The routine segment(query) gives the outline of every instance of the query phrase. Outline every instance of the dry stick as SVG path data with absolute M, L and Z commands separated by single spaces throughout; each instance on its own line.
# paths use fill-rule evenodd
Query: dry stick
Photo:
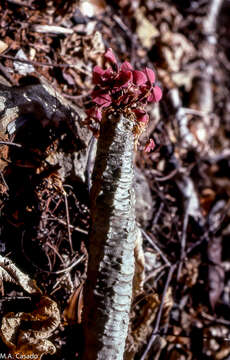
M 207 15 L 204 22 L 203 23 L 203 29 L 204 33 L 208 35 L 216 32 L 216 28 L 217 20 L 219 14 L 223 3 L 223 0 L 211 0 L 210 2 L 208 14 Z
M 210 0 L 208 10 L 202 25 L 202 34 L 204 38 L 199 47 L 200 54 L 205 63 L 205 67 L 200 71 L 200 75 L 194 80 L 193 88 L 190 100 L 190 106 L 197 111 L 201 111 L 205 114 L 200 121 L 201 129 L 205 130 L 205 134 L 201 138 L 201 142 L 203 142 L 203 146 L 207 147 L 211 134 L 209 130 L 211 129 L 210 124 L 210 116 L 213 112 L 214 103 L 213 90 L 213 76 L 215 72 L 216 49 L 217 39 L 217 19 L 219 15 L 223 0 Z M 185 253 L 185 244 L 182 240 L 182 248 L 181 255 L 183 257 Z M 182 266 L 181 262 L 178 269 L 178 278 L 179 278 Z M 184 227 L 183 229 L 183 234 L 185 238 Z M 211 247 L 212 242 L 210 242 Z M 184 221 L 186 221 L 185 217 Z
M 50 63 L 46 63 L 29 60 L 22 59 L 20 58 L 16 58 L 12 56 L 8 55 L 0 54 L 0 57 L 10 60 L 14 61 L 15 62 L 19 62 L 36 66 L 40 66 L 53 67 L 67 68 L 71 67 L 75 68 L 80 72 L 89 76 L 91 75 L 91 74 L 84 70 L 80 68 L 75 64 L 59 64 L 54 62 Z
M 9 188 L 9 187 L 2 172 L 0 169 L 0 174 L 2 181 L 5 186 L 8 192 Z
M 65 263 L 63 259 L 58 251 L 55 246 L 50 243 L 49 243 L 47 240 L 46 245 L 51 248 L 61 261 L 64 265 Z
M 36 8 L 30 4 L 28 4 L 28 0 L 26 4 L 26 2 L 23 2 L 19 0 L 6 0 L 10 3 L 18 5 L 16 6 L 21 6 L 26 7 L 33 10 Z
M 70 227 L 70 218 L 69 214 L 68 201 L 66 192 L 64 190 L 64 197 L 66 210 L 66 214 L 67 226 L 68 234 L 69 242 L 72 255 L 73 254 L 72 237 Z
M 0 145 L 4 145 L 13 146 L 21 148 L 23 146 L 20 144 L 7 141 L 0 141 Z
M 176 169 L 174 170 L 169 174 L 165 176 L 159 177 L 155 177 L 154 179 L 159 182 L 164 182 L 173 178 L 177 174 L 178 170 L 179 169 Z
M 15 85 L 17 84 L 15 80 L 13 79 L 12 78 L 6 68 L 1 64 L 0 65 L 0 71 L 4 76 L 10 83 L 10 84 Z
M 187 229 L 189 217 L 190 216 L 194 218 L 198 218 L 201 220 L 203 220 L 202 214 L 200 209 L 200 205 L 198 197 L 193 180 L 189 177 L 184 177 L 186 176 L 182 175 L 182 182 L 178 179 L 177 183 L 183 195 L 184 199 L 184 217 L 182 233 L 181 240 L 181 255 L 180 257 L 181 261 L 179 264 L 177 278 L 178 280 L 180 277 L 181 272 L 183 264 L 183 263 L 182 259 L 185 259 L 186 251 L 186 247 Z
M 42 220 L 43 219 L 50 221 L 56 221 L 63 225 L 67 226 L 67 223 L 65 221 L 54 216 L 52 217 L 48 217 L 42 216 Z M 73 224 L 69 224 L 70 229 L 74 229 L 72 230 L 79 232 L 83 234 L 88 235 L 88 231 L 72 225 Z
M 171 264 L 167 258 L 163 253 L 161 250 L 148 234 L 142 229 L 141 230 L 142 233 L 146 239 L 153 247 L 161 256 L 164 261 L 167 265 L 167 266 L 171 266 Z
M 216 52 L 217 36 L 216 32 L 217 28 L 217 19 L 219 15 L 223 2 L 223 0 L 210 0 L 208 9 L 207 14 L 204 19 L 202 26 L 202 35 L 204 36 L 204 40 L 200 43 L 199 50 L 201 57 L 204 61 L 205 65 L 200 72 L 200 75 L 194 79 L 194 84 L 193 89 L 191 95 L 190 104 L 192 108 L 199 111 L 201 110 L 206 116 L 203 117 L 204 128 L 207 133 L 204 141 L 208 142 L 209 131 L 210 127 L 210 116 L 213 112 L 213 105 L 214 101 L 213 96 L 213 85 L 212 80 L 215 70 Z
M 184 203 L 185 213 L 183 222 L 183 226 L 181 240 L 181 245 L 180 262 L 178 268 L 177 279 L 181 278 L 180 277 L 183 265 L 183 260 L 186 256 L 186 235 L 187 231 L 188 221 L 190 215 L 195 218 L 199 217 L 201 220 L 202 216 L 200 209 L 199 200 L 196 191 L 194 183 L 191 177 L 185 175 L 182 169 L 176 169 L 178 174 L 177 180 L 177 184 L 179 188 L 180 188 L 184 198 Z M 189 128 L 188 123 L 187 113 L 190 112 L 190 109 L 183 108 L 178 89 L 174 88 L 169 94 L 169 99 L 171 107 L 173 111 L 178 124 L 179 134 L 181 141 L 182 146 L 186 148 L 192 146 L 196 146 L 196 140 Z M 195 112 L 192 109 L 191 112 Z M 201 115 L 199 111 L 199 115 Z
M 162 203 L 160 205 L 159 209 L 155 215 L 153 220 L 152 225 L 155 226 L 157 224 L 163 209 L 165 205 L 162 201 Z
M 186 250 L 186 237 L 188 223 L 189 215 L 189 208 L 188 203 L 185 210 L 185 211 L 183 223 L 182 235 L 181 238 L 181 252 L 180 256 L 181 260 L 178 267 L 177 278 L 178 281 L 180 278 L 181 273 L 183 265 L 183 259 L 185 258 Z
M 184 338 L 191 339 L 191 335 L 179 335 L 169 332 L 165 332 L 165 331 L 162 333 L 159 331 L 155 333 L 152 333 L 152 335 L 159 335 L 161 337 L 166 337 L 170 336 L 177 338 Z M 208 340 L 215 339 L 221 339 L 223 341 L 229 341 L 230 339 L 229 337 L 220 337 L 217 335 L 215 336 L 202 336 L 202 339 L 210 339 Z M 228 322 L 223 325 L 229 325 L 229 322 Z
M 21 237 L 21 244 L 22 252 L 25 257 L 29 263 L 41 272 L 47 273 L 48 274 L 52 274 L 56 275 L 61 274 L 67 272 L 68 272 L 74 268 L 77 265 L 84 260 L 85 260 L 86 256 L 84 254 L 81 256 L 75 261 L 70 265 L 68 267 L 61 270 L 55 271 L 51 271 L 45 270 L 41 268 L 35 263 L 32 260 L 31 262 L 31 258 L 26 254 L 24 246 L 24 237 L 25 231 L 24 231 Z
M 191 132 L 189 128 L 189 120 L 187 116 L 188 111 L 189 110 L 184 108 L 180 97 L 179 90 L 176 88 L 172 88 L 174 89 L 171 89 L 168 95 L 168 103 L 172 109 L 174 115 L 178 125 L 179 138 L 181 143 L 181 147 L 186 148 L 192 146 L 194 146 L 194 142 L 196 145 L 196 141 L 194 136 Z
M 87 158 L 87 162 L 85 174 L 86 180 L 88 187 L 88 191 L 90 191 L 91 187 L 91 175 L 94 161 L 95 157 L 95 151 L 94 153 L 95 146 L 97 142 L 97 141 L 93 135 L 91 139 L 90 138 L 88 154 Z
M 171 266 L 168 274 L 165 286 L 163 292 L 161 302 L 158 313 L 156 319 L 156 323 L 151 337 L 146 349 L 143 354 L 140 360 L 145 360 L 146 357 L 158 334 L 159 332 L 159 327 L 162 315 L 163 310 L 164 302 L 165 297 L 170 283 L 174 272 L 176 267 L 176 264 L 175 264 Z
M 36 24 L 32 25 L 32 31 L 40 33 L 53 33 L 59 35 L 59 34 L 64 35 L 70 35 L 74 33 L 74 30 L 72 29 L 66 28 L 61 26 L 51 25 L 45 25 Z
M 81 262 L 84 262 L 82 261 L 86 259 L 84 258 L 86 258 L 84 254 L 69 266 L 67 268 L 54 272 L 50 272 L 53 274 L 61 274 L 67 272 L 69 272 L 71 270 L 77 265 Z

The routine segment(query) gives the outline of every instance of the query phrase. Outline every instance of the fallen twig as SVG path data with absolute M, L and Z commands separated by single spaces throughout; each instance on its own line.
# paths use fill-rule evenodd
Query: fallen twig
M 47 217 L 43 216 L 42 218 L 44 218 L 46 220 L 52 221 L 56 221 L 65 226 L 67 226 L 67 223 L 63 220 L 56 217 Z M 88 235 L 88 231 L 72 225 L 73 224 L 69 224 L 70 229 L 74 229 L 72 230 L 79 232 L 83 234 Z
M 158 334 L 159 332 L 159 327 L 162 315 L 163 308 L 164 304 L 165 297 L 174 272 L 176 268 L 176 264 L 172 265 L 171 265 L 164 288 L 163 292 L 160 306 L 157 314 L 156 321 L 155 325 L 154 330 L 146 348 L 143 354 L 140 359 L 141 360 L 145 360 L 146 357 Z
M 167 266 L 171 266 L 171 263 L 170 262 L 158 246 L 146 232 L 142 229 L 141 230 L 141 231 L 146 240 L 147 240 L 160 255 L 164 261 L 167 265 Z
M 65 209 L 66 207 L 66 216 L 67 226 L 68 234 L 69 242 L 72 255 L 73 253 L 72 236 L 71 234 L 70 225 L 70 219 L 69 212 L 68 201 L 66 192 L 64 190 Z
M 20 144 L 7 141 L 0 141 L 0 145 L 4 145 L 15 146 L 20 148 L 23 146 Z

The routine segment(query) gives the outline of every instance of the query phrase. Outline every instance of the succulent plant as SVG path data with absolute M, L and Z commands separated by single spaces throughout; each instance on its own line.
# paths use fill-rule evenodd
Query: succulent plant
M 135 216 L 135 197 L 133 185 L 134 176 L 133 163 L 135 144 L 138 134 L 137 129 L 145 127 L 148 121 L 148 116 L 145 110 L 145 104 L 160 101 L 162 94 L 161 89 L 154 84 L 155 76 L 153 70 L 147 68 L 143 71 L 134 70 L 129 63 L 125 62 L 119 67 L 111 48 L 104 55 L 105 62 L 109 63 L 110 67 L 103 69 L 97 65 L 93 71 L 93 80 L 95 84 L 95 88 L 92 94 L 92 106 L 88 111 L 87 123 L 96 133 L 98 137 L 97 153 L 92 178 L 91 201 L 92 227 L 90 237 L 88 274 L 86 283 L 84 299 L 85 351 L 83 360 L 122 360 L 123 356 L 128 329 L 130 308 L 132 297 L 132 286 L 134 271 L 134 247 L 137 234 L 137 228 Z M 150 151 L 154 146 L 153 140 L 146 145 L 146 151 Z

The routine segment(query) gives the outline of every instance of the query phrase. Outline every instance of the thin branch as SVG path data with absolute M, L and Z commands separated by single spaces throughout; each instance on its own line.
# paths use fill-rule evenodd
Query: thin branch
M 183 259 L 185 258 L 186 250 L 186 237 L 188 223 L 189 215 L 189 208 L 188 204 L 187 204 L 184 216 L 183 227 L 181 239 L 181 253 L 180 257 L 181 261 L 179 263 L 177 276 L 177 280 L 179 280 L 181 273 L 183 265 Z
M 17 84 L 15 80 L 11 77 L 9 73 L 5 67 L 5 65 L 4 67 L 1 63 L 0 66 L 0 71 L 4 76 L 12 85 L 16 85 Z
M 203 32 L 206 36 L 207 35 L 215 34 L 216 30 L 217 19 L 219 15 L 223 2 L 223 0 L 211 0 L 210 3 L 208 12 L 206 17 L 203 23 Z
M 44 215 L 42 218 L 46 220 L 52 221 L 56 221 L 65 226 L 67 226 L 67 222 L 66 222 L 63 220 L 56 217 L 47 217 L 47 219 Z M 82 233 L 86 235 L 88 235 L 88 231 L 72 225 L 70 224 L 69 223 L 69 227 L 75 231 Z
M 79 258 L 66 268 L 56 271 L 51 271 L 45 270 L 41 268 L 35 263 L 32 260 L 31 262 L 31 258 L 26 254 L 24 247 L 24 237 L 25 231 L 24 231 L 21 237 L 21 244 L 22 252 L 24 256 L 30 264 L 40 271 L 48 274 L 57 275 L 67 272 L 68 272 L 74 268 L 78 264 L 86 259 L 86 255 L 84 254 L 81 256 Z
M 167 265 L 167 266 L 171 266 L 171 264 L 169 260 L 167 258 L 163 253 L 161 250 L 152 239 L 142 228 L 141 231 L 146 240 L 150 243 L 153 247 L 161 256 L 164 261 Z
M 185 335 L 175 334 L 168 332 L 164 332 L 158 331 L 154 333 L 151 334 L 154 335 L 162 337 L 172 336 L 176 338 L 186 338 L 191 339 L 191 335 Z M 204 335 L 200 338 L 205 339 L 218 339 L 224 341 L 230 341 L 230 338 L 228 337 L 211 336 L 206 336 Z
M 64 197 L 66 210 L 66 214 L 67 226 L 68 234 L 69 242 L 72 255 L 74 251 L 73 250 L 72 241 L 72 237 L 70 227 L 70 219 L 69 212 L 68 201 L 66 192 L 64 190 Z
M 0 174 L 2 181 L 5 186 L 8 192 L 9 188 L 9 187 L 2 172 L 0 169 Z
M 178 169 L 177 168 L 172 171 L 172 172 L 165 176 L 159 177 L 155 177 L 155 180 L 161 182 L 167 181 L 173 178 L 178 173 Z
M 148 353 L 154 342 L 156 338 L 159 333 L 159 327 L 162 315 L 165 297 L 170 283 L 174 272 L 176 267 L 176 264 L 175 264 L 171 266 L 168 274 L 165 286 L 163 292 L 161 302 L 158 313 L 156 319 L 156 321 L 153 333 L 152 334 L 149 342 L 140 360 L 145 360 L 146 356 Z
M 46 63 L 29 60 L 22 59 L 20 58 L 16 58 L 12 56 L 8 55 L 0 54 L 0 57 L 10 60 L 14 61 L 15 62 L 19 62 L 36 66 L 54 67 L 67 68 L 71 67 L 77 69 L 78 71 L 83 73 L 89 76 L 91 76 L 91 74 L 84 70 L 78 67 L 77 64 L 66 64 L 68 63 L 60 64 L 54 62 L 52 63 Z
M 0 141 L 0 145 L 4 145 L 13 146 L 17 147 L 22 148 L 22 145 L 20 144 L 7 141 Z
M 57 251 L 56 247 L 49 242 L 47 240 L 46 245 L 51 248 L 61 261 L 63 263 L 61 264 L 65 264 L 65 263 L 59 252 Z
M 64 269 L 54 272 L 51 273 L 54 274 L 61 274 L 67 272 L 69 272 L 71 270 L 77 265 L 84 260 L 86 256 L 85 255 L 84 253 L 81 257 L 80 257 L 73 263 L 68 267 Z
M 18 0 L 7 0 L 7 2 L 14 4 L 18 6 L 26 7 L 33 10 L 36 8 L 27 2 L 29 1 L 25 2 Z

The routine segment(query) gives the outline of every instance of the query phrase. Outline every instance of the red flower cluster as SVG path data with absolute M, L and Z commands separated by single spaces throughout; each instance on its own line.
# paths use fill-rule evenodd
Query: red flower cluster
M 114 109 L 118 109 L 122 108 L 131 110 L 135 114 L 137 121 L 145 123 L 149 120 L 144 107 L 147 103 L 158 102 L 162 96 L 162 91 L 159 87 L 155 85 L 155 75 L 153 70 L 147 68 L 143 71 L 134 70 L 129 62 L 126 61 L 119 67 L 116 59 L 111 49 L 108 49 L 103 58 L 112 66 L 106 69 L 103 69 L 96 65 L 93 70 L 93 81 L 95 85 L 95 89 L 92 93 L 92 101 L 95 105 L 87 111 L 89 117 L 97 122 L 100 122 L 102 115 L 102 111 L 106 108 L 113 106 Z

